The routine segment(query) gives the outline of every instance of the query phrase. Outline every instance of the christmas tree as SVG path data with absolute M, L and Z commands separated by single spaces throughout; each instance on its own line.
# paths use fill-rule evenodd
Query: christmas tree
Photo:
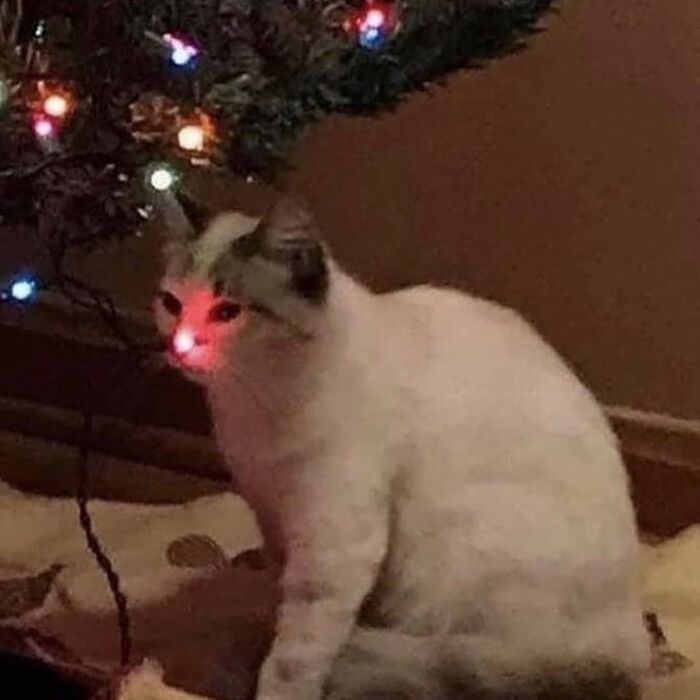
M 273 182 L 284 169 L 292 147 L 307 126 L 332 113 L 374 115 L 393 108 L 411 92 L 428 89 L 454 70 L 478 67 L 522 47 L 553 0 L 180 0 L 1 0 L 0 13 L 0 227 L 24 228 L 38 236 L 51 264 L 40 276 L 0 280 L 5 299 L 26 300 L 40 288 L 58 285 L 67 250 L 93 247 L 133 233 L 149 215 L 148 190 L 174 188 L 184 167 L 216 168 L 245 177 Z

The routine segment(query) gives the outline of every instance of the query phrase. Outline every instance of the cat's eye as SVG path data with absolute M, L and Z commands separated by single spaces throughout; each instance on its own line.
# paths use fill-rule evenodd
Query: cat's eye
M 170 314 L 174 316 L 179 316 L 182 311 L 182 302 L 173 294 L 163 290 L 159 295 L 162 304 L 165 310 Z
M 219 303 L 212 308 L 209 313 L 208 318 L 209 322 L 222 323 L 230 322 L 240 314 L 242 307 L 238 304 L 224 301 Z

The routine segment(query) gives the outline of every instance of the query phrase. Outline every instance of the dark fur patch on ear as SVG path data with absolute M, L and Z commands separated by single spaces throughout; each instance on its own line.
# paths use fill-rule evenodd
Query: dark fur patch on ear
M 272 248 L 265 238 L 264 228 L 260 226 L 253 231 L 235 240 L 231 246 L 231 252 L 236 259 L 245 262 L 258 256 L 286 268 L 290 277 L 290 287 L 293 293 L 313 303 L 321 303 L 325 298 L 329 285 L 329 271 L 323 247 L 319 241 L 309 238 L 300 238 L 277 241 Z
M 313 216 L 305 201 L 297 195 L 286 194 L 275 202 L 264 218 L 262 223 L 269 237 L 281 239 L 318 238 L 318 230 Z
M 234 240 L 231 246 L 231 251 L 236 258 L 243 260 L 249 260 L 257 254 L 261 252 L 264 240 L 264 232 L 262 224 L 259 224 L 254 230 Z
M 224 292 L 226 291 L 226 287 L 225 283 L 222 279 L 218 278 L 213 280 L 213 284 L 212 284 L 214 296 L 219 297 L 223 296 Z
M 195 233 L 201 234 L 209 223 L 212 217 L 211 212 L 205 207 L 194 199 L 187 193 L 183 191 L 177 191 L 176 196 L 177 200 L 190 223 Z
M 324 301 L 329 285 L 329 271 L 322 245 L 317 241 L 305 239 L 304 244 L 292 249 L 290 263 L 292 279 L 292 289 L 301 297 L 316 304 Z
M 287 268 L 290 276 L 290 287 L 295 294 L 313 303 L 320 303 L 325 299 L 329 284 L 329 272 L 324 249 L 318 238 L 318 229 L 311 213 L 304 201 L 297 197 L 286 195 L 277 201 L 252 234 L 239 240 L 236 245 L 246 255 L 258 254 Z

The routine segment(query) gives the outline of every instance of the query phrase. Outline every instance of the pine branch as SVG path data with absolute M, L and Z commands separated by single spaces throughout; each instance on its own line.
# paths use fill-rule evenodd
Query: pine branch
M 375 50 L 363 48 L 344 24 L 366 0 L 4 0 L 0 10 L 2 37 L 16 37 L 25 55 L 42 57 L 29 72 L 9 75 L 20 88 L 0 118 L 0 220 L 52 232 L 48 238 L 67 241 L 67 246 L 98 245 L 135 230 L 140 220 L 134 213 L 142 200 L 137 173 L 148 162 L 178 158 L 168 120 L 157 120 L 150 133 L 148 123 L 132 124 L 131 109 L 144 94 L 163 97 L 162 104 L 176 104 L 183 119 L 202 106 L 215 122 L 217 139 L 207 157 L 213 164 L 245 176 L 253 174 L 272 181 L 284 171 L 289 153 L 306 128 L 330 114 L 377 115 L 394 108 L 409 95 L 439 81 L 455 70 L 483 67 L 487 62 L 520 50 L 536 32 L 538 19 L 554 4 L 550 0 L 395 0 L 400 26 Z M 41 76 L 71 85 L 77 104 L 70 123 L 60 134 L 60 152 L 47 158 L 29 127 L 29 111 L 36 78 Z M 146 40 L 146 33 L 159 38 L 167 32 L 181 33 L 202 49 L 198 65 L 194 70 L 175 69 L 154 41 Z M 130 181 L 122 183 L 100 169 L 112 161 Z M 33 31 L 40 19 L 47 20 L 44 44 L 36 45 Z

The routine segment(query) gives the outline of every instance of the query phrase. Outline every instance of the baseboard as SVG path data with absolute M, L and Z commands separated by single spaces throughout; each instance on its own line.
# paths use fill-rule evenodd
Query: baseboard
M 694 523 L 700 523 L 700 422 L 618 406 L 609 406 L 606 412 L 618 436 L 628 469 L 641 529 L 654 535 L 669 536 Z M 197 491 L 227 488 L 228 478 L 210 438 L 186 429 L 133 421 L 122 418 L 98 415 L 95 419 L 91 447 L 96 459 L 114 466 L 113 473 L 105 482 L 103 497 L 115 496 L 125 500 L 143 501 L 146 492 L 156 495 L 153 488 L 139 488 L 139 480 L 160 481 L 176 477 L 189 480 L 182 488 L 174 483 L 170 491 L 185 499 L 189 483 Z M 47 492 L 56 493 L 63 481 L 70 493 L 75 474 L 76 449 L 82 438 L 82 416 L 78 411 L 15 398 L 0 398 L 0 435 L 9 444 L 14 444 L 14 436 L 31 441 L 32 463 L 19 467 L 7 458 L 0 465 L 0 476 L 17 485 L 39 490 L 46 481 Z M 123 480 L 117 476 L 122 469 Z
M 74 340 L 85 344 L 100 347 L 120 347 L 120 343 L 93 309 L 89 310 L 71 303 L 61 294 L 50 290 L 42 293 L 30 306 L 19 305 L 2 305 L 0 316 L 0 323 L 5 326 L 37 332 L 49 336 Z M 155 334 L 155 328 L 150 314 L 121 307 L 117 309 L 120 325 L 129 336 L 137 341 L 152 340 Z
M 664 537 L 672 536 L 689 525 L 700 523 L 700 421 L 679 418 L 667 415 L 619 406 L 611 406 L 606 408 L 608 416 L 618 436 L 628 469 L 640 527 L 645 532 Z
M 606 412 L 620 439 L 624 452 L 629 455 L 650 460 L 655 460 L 667 465 L 687 467 L 692 470 L 700 470 L 700 420 L 685 419 L 658 413 L 620 406 L 607 406 Z
M 92 495 L 99 498 L 132 502 L 167 503 L 187 501 L 194 497 L 227 489 L 231 486 L 230 476 L 222 464 L 212 440 L 206 437 L 174 429 L 151 425 L 138 425 L 130 421 L 98 415 L 94 417 L 89 442 L 89 463 Z M 53 496 L 69 496 L 75 494 L 79 449 L 84 442 L 83 415 L 78 411 L 45 405 L 23 400 L 0 398 L 0 479 L 21 490 Z

